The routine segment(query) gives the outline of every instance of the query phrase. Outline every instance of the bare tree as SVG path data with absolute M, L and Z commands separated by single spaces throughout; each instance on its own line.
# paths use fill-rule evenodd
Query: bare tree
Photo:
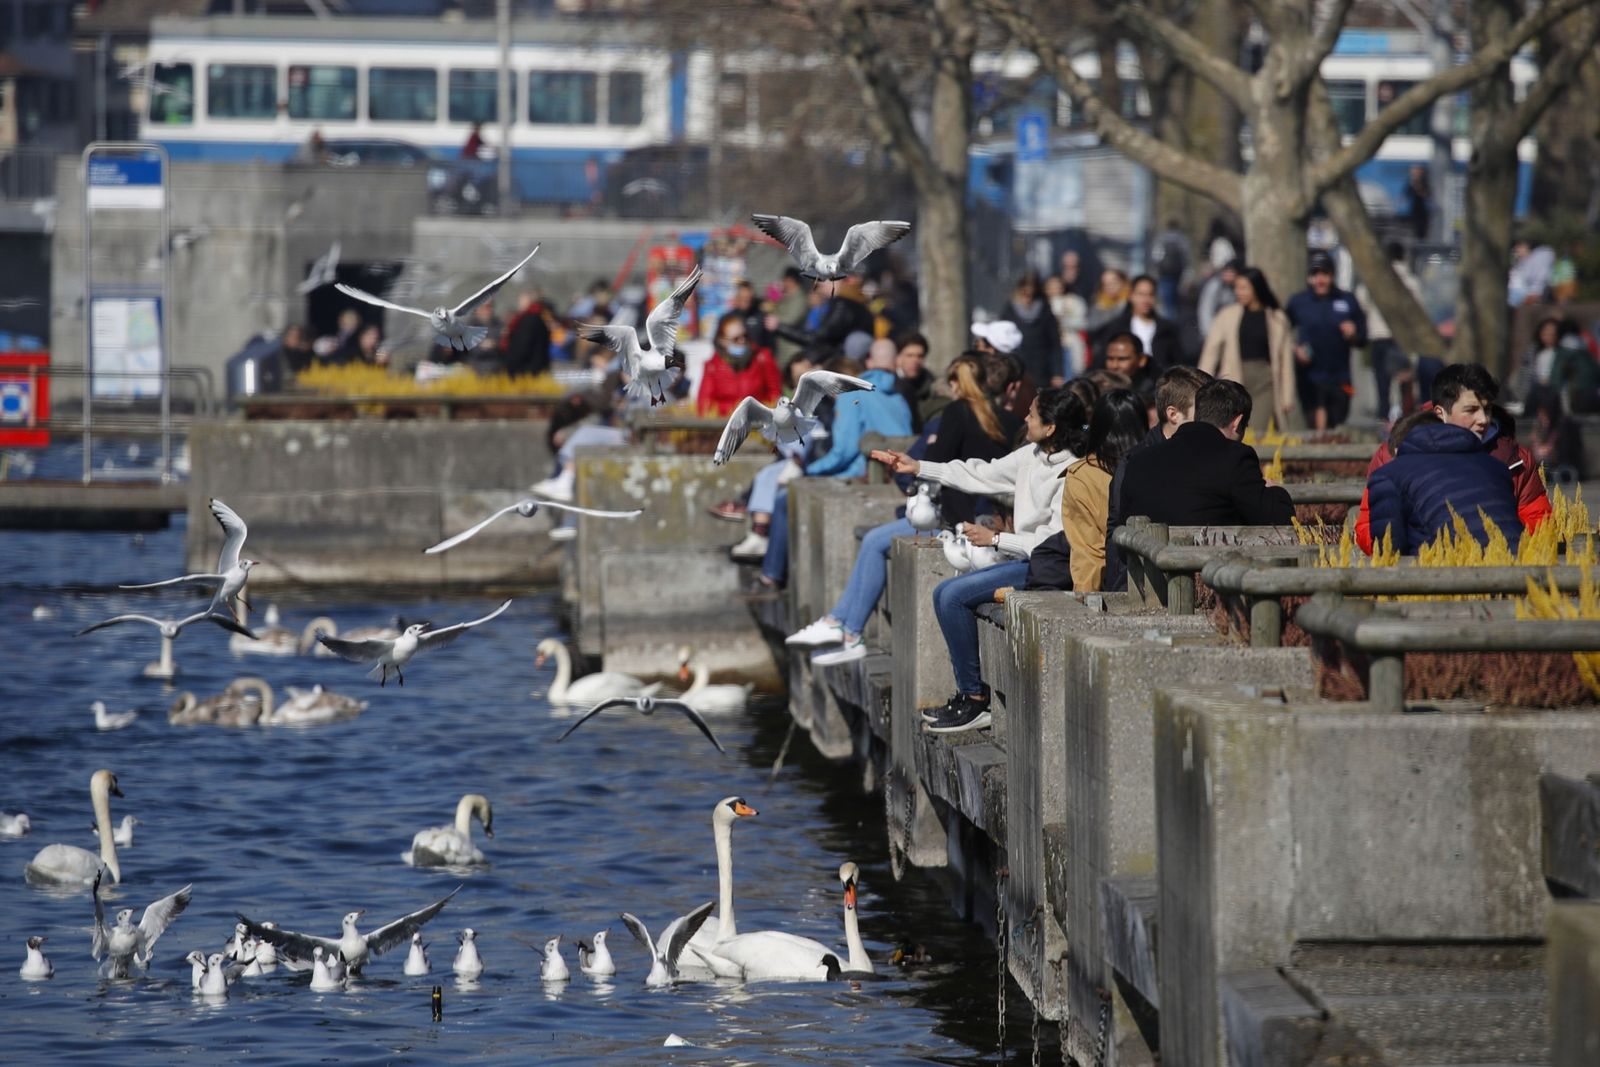
M 1509 62 L 1519 49 L 1543 29 L 1597 0 L 1553 0 L 1523 15 L 1492 40 L 1480 41 L 1470 59 L 1411 86 L 1346 143 L 1339 134 L 1318 68 L 1337 42 L 1353 0 L 1314 5 L 1298 0 L 1252 0 L 1251 5 L 1268 38 L 1260 69 L 1254 75 L 1148 4 L 1129 2 L 1117 9 L 1122 24 L 1132 36 L 1157 47 L 1208 84 L 1242 113 L 1251 130 L 1252 158 L 1242 174 L 1166 144 L 1105 106 L 1073 68 L 1046 7 L 1029 0 L 978 0 L 982 7 L 1008 32 L 1037 55 L 1042 65 L 1085 111 L 1103 140 L 1173 183 L 1194 191 L 1241 215 L 1250 255 L 1276 284 L 1286 286 L 1303 275 L 1305 225 L 1313 207 L 1320 201 L 1335 221 L 1371 293 L 1402 346 L 1414 351 L 1437 351 L 1438 337 L 1424 311 L 1389 267 L 1356 192 L 1354 171 L 1375 154 L 1386 138 L 1441 97 L 1468 88 Z

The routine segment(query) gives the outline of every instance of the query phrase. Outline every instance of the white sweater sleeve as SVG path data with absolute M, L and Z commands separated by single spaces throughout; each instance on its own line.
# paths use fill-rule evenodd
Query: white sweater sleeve
M 1063 530 L 1062 498 L 1065 486 L 1065 479 L 1056 479 L 1048 513 L 1049 519 L 1045 524 L 1030 531 L 1008 532 L 998 533 L 995 544 L 1003 554 L 1018 558 L 1029 558 L 1034 547 L 1047 538 Z
M 1035 445 L 1023 446 L 996 460 L 964 460 L 945 462 L 922 461 L 916 476 L 974 495 L 1010 494 L 1014 492 L 1019 473 L 1031 460 Z

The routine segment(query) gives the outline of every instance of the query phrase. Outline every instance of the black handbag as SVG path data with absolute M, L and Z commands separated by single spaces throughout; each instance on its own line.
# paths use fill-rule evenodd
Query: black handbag
M 1071 590 L 1073 586 L 1070 568 L 1070 546 L 1064 533 L 1058 532 L 1043 540 L 1034 547 L 1029 557 L 1029 565 L 1024 590 Z

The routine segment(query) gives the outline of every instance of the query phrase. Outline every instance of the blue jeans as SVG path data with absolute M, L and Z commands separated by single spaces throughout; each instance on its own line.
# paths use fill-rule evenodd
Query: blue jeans
M 764 467 L 754 476 L 747 506 L 749 515 L 773 513 L 779 487 L 778 479 L 789 462 L 785 459 L 781 459 Z
M 841 622 L 846 632 L 855 635 L 861 634 L 886 585 L 887 558 L 894 538 L 917 533 L 907 519 L 902 518 L 874 528 L 864 537 L 847 584 L 830 615 Z
M 773 504 L 768 546 L 762 565 L 762 574 L 774 583 L 781 586 L 786 584 L 788 563 L 788 518 L 787 511 L 788 493 L 780 489 Z
M 950 653 L 958 691 L 963 694 L 976 695 L 988 692 L 982 678 L 979 658 L 977 624 L 975 610 L 980 605 L 991 602 L 996 589 L 1022 586 L 1027 579 L 1028 561 L 1024 559 L 1003 562 L 944 580 L 935 589 L 933 595 L 935 612 Z

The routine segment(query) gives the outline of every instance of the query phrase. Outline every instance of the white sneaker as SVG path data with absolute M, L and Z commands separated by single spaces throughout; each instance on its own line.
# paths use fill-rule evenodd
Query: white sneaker
M 825 619 L 819 619 L 786 638 L 786 645 L 797 646 L 815 647 L 832 644 L 841 644 L 845 639 L 845 633 L 842 624 Z
M 574 497 L 575 483 L 575 474 L 569 469 L 535 484 L 530 488 L 538 496 L 564 503 L 571 503 Z
M 852 637 L 847 636 L 841 648 L 812 655 L 811 662 L 817 666 L 827 666 L 847 663 L 864 658 L 868 651 L 863 641 L 858 636 Z
M 769 541 L 767 536 L 752 532 L 730 550 L 731 557 L 736 560 L 753 562 L 762 560 L 767 552 Z
M 803 466 L 791 458 L 780 473 L 777 480 L 777 484 L 781 486 L 785 485 L 794 478 L 803 474 Z

